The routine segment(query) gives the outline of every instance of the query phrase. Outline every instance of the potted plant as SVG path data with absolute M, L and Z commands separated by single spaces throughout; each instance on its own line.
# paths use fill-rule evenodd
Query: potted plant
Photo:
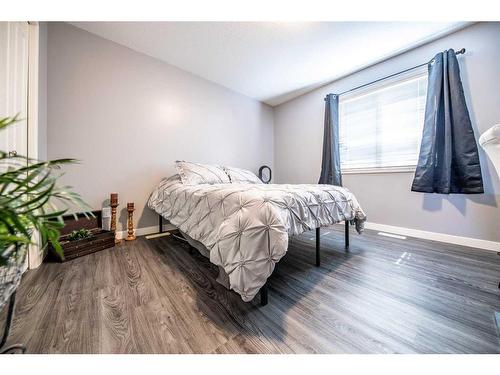
M 71 241 L 76 241 L 84 239 L 92 238 L 92 233 L 90 230 L 84 228 L 77 230 L 73 230 L 67 237 L 68 240 Z
M 57 181 L 61 174 L 56 172 L 64 165 L 74 163 L 75 159 L 61 159 L 49 161 L 36 161 L 23 156 L 11 156 L 8 152 L 0 150 L 0 311 L 15 291 L 20 281 L 27 251 L 28 245 L 32 243 L 32 234 L 36 231 L 40 234 L 42 250 L 49 241 L 59 257 L 65 257 L 59 242 L 59 230 L 63 225 L 62 215 L 73 206 L 87 209 L 87 205 L 82 200 L 78 194 L 72 191 L 71 187 L 58 185 Z M 16 117 L 0 118 L 0 131 L 20 120 Z

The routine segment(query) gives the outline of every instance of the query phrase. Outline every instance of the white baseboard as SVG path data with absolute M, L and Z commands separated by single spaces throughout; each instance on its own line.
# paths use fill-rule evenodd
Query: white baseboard
M 366 229 L 376 230 L 400 235 L 431 240 L 441 242 L 476 248 L 498 252 L 500 252 L 500 242 L 491 241 L 467 237 L 458 236 L 434 232 L 420 230 L 370 222 L 366 222 L 365 225 Z M 135 232 L 136 236 L 143 236 L 158 232 L 158 226 L 157 225 L 143 228 L 137 228 Z M 117 239 L 122 239 L 126 237 L 128 231 L 120 231 L 116 233 Z M 169 224 L 164 224 L 164 230 L 167 231 L 173 229 L 168 227 Z
M 153 226 L 140 228 L 135 229 L 135 235 L 138 236 L 142 236 L 158 232 L 158 225 Z M 127 236 L 127 232 L 126 230 L 124 231 L 117 231 L 116 234 L 116 238 L 119 239 L 123 239 Z
M 434 232 L 401 227 L 394 226 L 370 222 L 365 222 L 365 228 L 368 229 L 375 230 L 407 236 L 447 243 L 476 248 L 498 252 L 500 252 L 500 242 L 491 241 L 474 238 L 458 236 Z

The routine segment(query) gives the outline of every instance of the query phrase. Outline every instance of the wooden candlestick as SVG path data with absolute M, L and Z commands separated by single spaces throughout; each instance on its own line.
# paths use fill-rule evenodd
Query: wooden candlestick
M 134 203 L 127 203 L 128 218 L 127 225 L 128 230 L 128 234 L 126 238 L 127 241 L 135 240 L 137 238 L 134 234 L 133 214 L 134 208 Z
M 110 197 L 111 215 L 111 220 L 110 227 L 111 231 L 115 232 L 115 242 L 116 244 L 120 243 L 120 240 L 116 239 L 116 220 L 117 208 L 119 204 L 118 201 L 118 194 L 116 193 L 111 193 Z

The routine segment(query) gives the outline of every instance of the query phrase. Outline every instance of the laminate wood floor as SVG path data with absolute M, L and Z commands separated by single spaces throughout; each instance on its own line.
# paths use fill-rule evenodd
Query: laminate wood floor
M 322 229 L 322 267 L 314 267 L 314 231 L 291 239 L 288 253 L 279 263 L 269 282 L 269 304 L 261 308 L 258 295 L 252 303 L 244 303 L 236 293 L 227 290 L 216 282 L 217 270 L 208 260 L 196 252 L 191 254 L 183 243 L 170 237 L 148 240 L 144 238 L 62 264 L 45 262 L 39 269 L 26 272 L 17 294 L 17 305 L 9 343 L 24 342 L 29 353 L 421 353 L 500 353 L 500 340 L 495 321 L 495 312 L 500 310 L 500 257 L 497 253 L 421 240 L 385 238 L 368 229 L 363 235 L 351 234 L 351 249 L 347 254 L 343 248 L 343 227 Z

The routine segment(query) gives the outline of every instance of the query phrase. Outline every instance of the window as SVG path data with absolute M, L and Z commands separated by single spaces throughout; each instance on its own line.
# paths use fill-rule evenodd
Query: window
M 427 85 L 427 74 L 425 70 L 419 70 L 410 74 L 400 75 L 351 93 L 341 96 L 339 100 L 339 125 L 341 169 L 345 172 L 381 171 L 401 169 L 405 170 L 416 167 L 423 127 Z

